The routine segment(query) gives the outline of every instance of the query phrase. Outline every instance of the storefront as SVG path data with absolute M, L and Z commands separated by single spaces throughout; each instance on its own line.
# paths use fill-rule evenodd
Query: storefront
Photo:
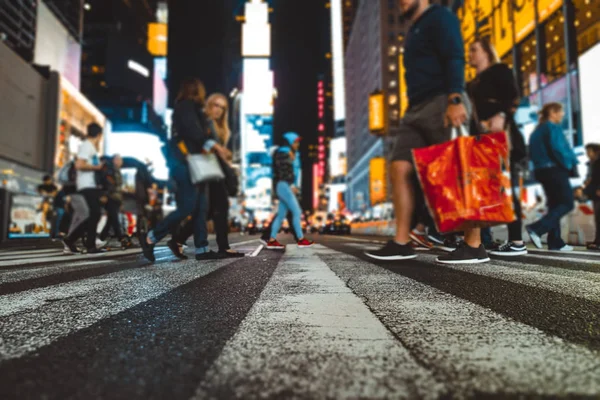
M 91 123 L 95 122 L 107 130 L 110 125 L 104 115 L 83 95 L 66 79 L 61 78 L 60 83 L 60 96 L 58 112 L 58 128 L 55 158 L 55 172 L 76 155 L 80 144 L 86 133 L 87 126 Z M 103 152 L 103 144 L 99 152 Z M 104 134 L 105 138 L 109 135 Z
M 600 133 L 596 131 L 598 124 L 582 113 L 598 113 L 590 109 L 587 93 L 600 93 L 600 79 L 596 78 L 597 73 L 588 72 L 591 60 L 599 57 L 590 57 L 590 53 L 597 52 L 600 41 L 600 0 L 467 0 L 458 13 L 465 40 L 465 50 L 467 57 L 469 45 L 478 37 L 490 37 L 502 61 L 514 69 L 521 90 L 522 100 L 516 119 L 527 139 L 537 122 L 536 113 L 543 104 L 550 102 L 559 102 L 563 104 L 567 113 L 564 123 L 565 134 L 574 146 L 580 146 L 593 140 L 600 141 Z M 475 71 L 469 68 L 466 79 L 473 79 Z

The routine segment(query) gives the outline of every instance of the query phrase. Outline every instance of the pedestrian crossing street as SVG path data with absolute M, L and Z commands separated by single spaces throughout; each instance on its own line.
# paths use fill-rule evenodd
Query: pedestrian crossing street
M 191 398 L 195 399 L 252 398 L 418 398 L 508 396 L 521 397 L 586 396 L 600 398 L 600 257 L 590 254 L 571 257 L 540 253 L 513 260 L 496 260 L 486 265 L 444 266 L 434 265 L 435 254 L 424 253 L 406 264 L 371 261 L 361 253 L 379 244 L 345 238 L 321 238 L 323 243 L 307 250 L 289 246 L 285 253 L 258 250 L 258 241 L 239 246 L 255 257 L 198 263 L 193 260 L 175 262 L 166 249 L 157 251 L 157 263 L 149 265 L 133 252 L 116 259 L 75 260 L 45 265 L 12 265 L 10 257 L 0 261 L 0 398 Z

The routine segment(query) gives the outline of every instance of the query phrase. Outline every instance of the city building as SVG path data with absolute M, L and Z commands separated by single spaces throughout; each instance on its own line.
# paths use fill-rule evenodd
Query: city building
M 240 117 L 240 147 L 242 191 L 245 202 L 245 208 L 257 215 L 270 212 L 272 204 L 272 152 L 274 144 L 273 135 L 273 124 L 274 76 L 270 66 L 271 48 L 271 26 L 269 20 L 269 4 L 261 0 L 249 0 L 245 5 L 245 18 L 242 27 L 242 84 L 241 103 L 239 107 Z
M 516 119 L 527 139 L 537 123 L 535 112 L 546 102 L 559 102 L 564 104 L 567 114 L 564 123 L 565 134 L 575 146 L 600 141 L 600 120 L 598 116 L 596 96 L 600 88 L 600 81 L 597 77 L 597 67 L 600 56 L 600 2 L 592 0 L 526 0 L 518 7 L 507 0 L 494 7 L 490 4 L 473 0 L 466 0 L 458 12 L 465 41 L 465 52 L 476 37 L 485 36 L 491 39 L 502 61 L 513 68 L 518 81 L 522 97 Z M 468 70 L 467 79 L 473 78 L 474 71 Z
M 401 17 L 396 0 L 375 0 L 359 2 L 345 54 L 345 95 L 346 99 L 345 120 L 345 133 L 347 140 L 347 190 L 345 198 L 348 208 L 354 212 L 364 211 L 376 205 L 370 197 L 370 171 L 371 159 L 385 157 L 391 149 L 392 141 L 391 137 L 398 129 L 400 118 L 400 100 L 399 91 L 401 71 L 400 49 L 402 45 L 406 26 Z M 369 129 L 369 97 L 375 92 L 381 93 L 386 120 L 389 121 L 379 135 L 372 135 Z M 388 195 L 378 196 L 378 202 L 384 202 Z

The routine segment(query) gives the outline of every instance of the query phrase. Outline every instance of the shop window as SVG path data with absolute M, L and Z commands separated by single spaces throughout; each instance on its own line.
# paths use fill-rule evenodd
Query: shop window
M 577 37 L 578 54 L 580 55 L 591 48 L 597 43 L 600 42 L 600 1 L 594 0 L 573 0 L 575 11 L 574 24 Z
M 536 66 L 537 60 L 535 35 L 531 34 L 520 44 L 518 46 L 518 52 L 520 59 L 521 90 L 522 96 L 528 96 L 538 90 L 537 79 L 537 70 Z
M 541 49 L 546 53 L 545 63 L 542 79 L 542 85 L 548 84 L 563 76 L 566 72 L 566 56 L 564 26 L 564 17 L 561 9 L 552 15 L 544 25 L 545 48 Z

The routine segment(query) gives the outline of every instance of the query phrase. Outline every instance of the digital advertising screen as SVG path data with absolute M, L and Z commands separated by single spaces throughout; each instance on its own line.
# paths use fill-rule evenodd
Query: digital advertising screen
M 50 215 L 51 207 L 50 203 L 40 196 L 16 194 L 11 197 L 9 210 L 8 235 L 8 239 L 35 238 L 46 238 L 50 236 L 51 223 L 51 219 Z

